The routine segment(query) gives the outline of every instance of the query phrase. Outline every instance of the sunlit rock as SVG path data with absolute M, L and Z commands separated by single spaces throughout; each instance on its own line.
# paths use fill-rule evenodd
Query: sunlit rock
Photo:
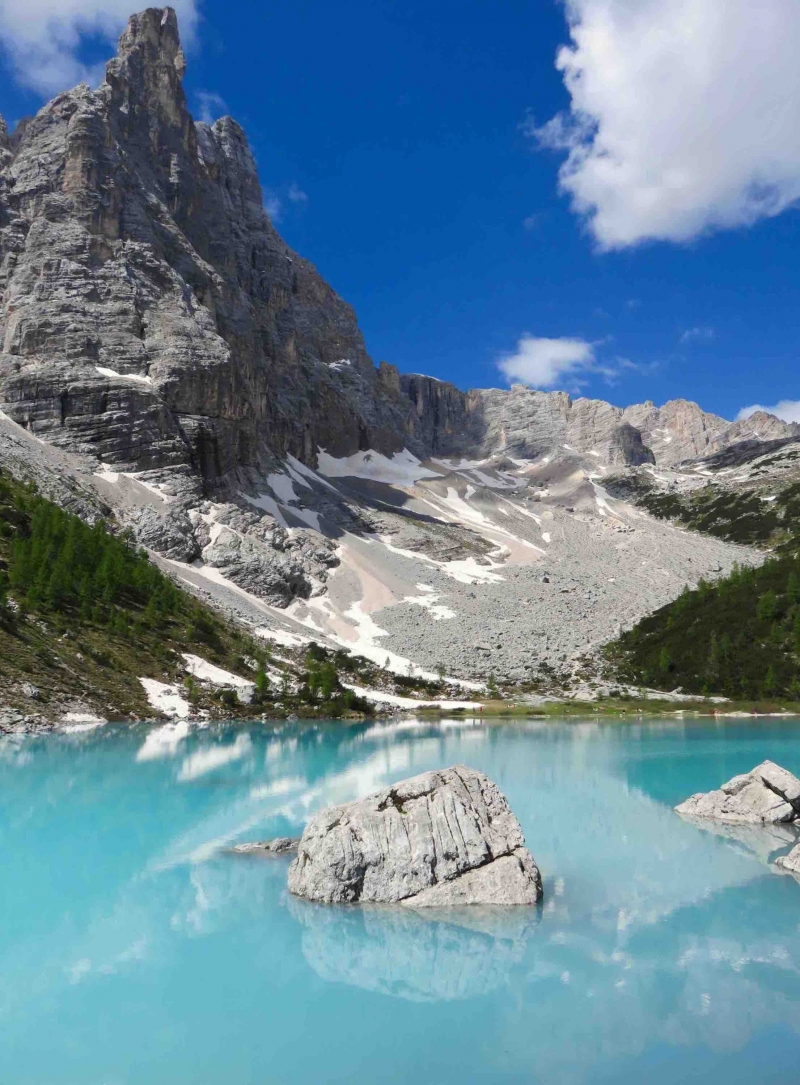
M 289 890 L 297 896 L 325 903 L 382 902 L 417 907 L 437 907 L 480 904 L 532 905 L 542 897 L 541 875 L 525 844 L 520 825 L 499 788 L 481 772 L 459 765 L 448 769 L 424 773 L 356 802 L 326 809 L 314 816 L 305 829 L 289 873 Z
M 715 791 L 695 794 L 675 808 L 681 814 L 733 823 L 785 823 L 795 821 L 800 815 L 800 780 L 783 768 L 767 760 L 746 774 L 736 776 Z

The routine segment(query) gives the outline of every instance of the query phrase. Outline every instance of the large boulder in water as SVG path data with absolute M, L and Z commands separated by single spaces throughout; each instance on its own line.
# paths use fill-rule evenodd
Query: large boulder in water
M 800 780 L 791 773 L 772 762 L 767 760 L 746 774 L 734 777 L 718 790 L 694 795 L 676 807 L 678 813 L 696 818 L 708 818 L 730 823 L 773 824 L 792 822 L 800 817 Z
M 363 799 L 319 812 L 307 824 L 288 875 L 288 886 L 293 895 L 325 903 L 383 902 L 415 907 L 459 907 L 465 905 L 532 905 L 542 897 L 541 875 L 525 843 L 521 828 L 504 795 L 483 773 L 460 765 L 446 769 L 424 773 Z

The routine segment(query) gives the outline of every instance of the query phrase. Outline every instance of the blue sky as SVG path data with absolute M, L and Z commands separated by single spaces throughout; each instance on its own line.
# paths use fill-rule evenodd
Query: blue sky
M 305 0 L 285 4 L 181 0 L 177 6 L 190 35 L 186 89 L 195 116 L 230 112 L 245 126 L 256 155 L 267 202 L 283 235 L 355 306 L 372 357 L 468 386 L 502 386 L 512 379 L 627 403 L 684 396 L 729 418 L 748 405 L 790 401 L 782 413 L 799 419 L 800 216 L 794 206 L 800 194 L 800 6 L 787 0 L 729 0 L 571 0 L 570 9 L 549 0 L 435 0 L 351 0 L 343 5 Z M 0 110 L 11 123 L 81 77 L 80 69 L 106 55 L 134 0 L 5 0 L 0 5 L 0 35 L 6 47 Z

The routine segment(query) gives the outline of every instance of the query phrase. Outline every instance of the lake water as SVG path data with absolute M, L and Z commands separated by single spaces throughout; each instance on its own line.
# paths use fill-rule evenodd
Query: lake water
M 768 757 L 800 775 L 800 721 L 546 723 L 533 721 L 479 726 L 464 722 L 209 728 L 186 736 L 141 727 L 4 741 L 0 749 L 0 1079 L 6 1085 L 299 1085 L 421 1083 L 707 1083 L 782 1085 L 800 1079 L 800 884 L 769 869 L 769 857 L 789 847 L 791 835 L 758 831 L 727 836 L 683 822 L 671 806 L 696 790 L 707 790 Z M 542 909 L 419 916 L 388 908 L 325 908 L 290 899 L 284 886 L 288 861 L 230 855 L 231 842 L 299 832 L 310 810 L 368 793 L 415 772 L 460 762 L 485 770 L 507 794 L 545 879 Z

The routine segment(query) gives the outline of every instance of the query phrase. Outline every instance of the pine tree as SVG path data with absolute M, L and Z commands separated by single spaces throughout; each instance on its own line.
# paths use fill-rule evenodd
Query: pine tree
M 766 621 L 770 621 L 776 616 L 778 609 L 778 599 L 774 590 L 770 589 L 763 594 L 758 601 L 757 610 L 757 617 L 761 620 Z
M 786 593 L 788 602 L 793 605 L 800 602 L 800 578 L 796 572 L 792 570 L 789 575 L 787 582 Z
M 255 678 L 254 701 L 257 703 L 262 703 L 269 698 L 270 686 L 263 659 L 259 659 L 258 666 Z
M 720 650 L 717 638 L 716 631 L 712 629 L 709 640 L 709 648 L 706 669 L 706 675 L 708 682 L 712 685 L 719 680 L 720 668 Z
M 774 668 L 771 664 L 767 670 L 762 687 L 763 693 L 768 696 L 774 695 L 777 691 L 778 685 Z

